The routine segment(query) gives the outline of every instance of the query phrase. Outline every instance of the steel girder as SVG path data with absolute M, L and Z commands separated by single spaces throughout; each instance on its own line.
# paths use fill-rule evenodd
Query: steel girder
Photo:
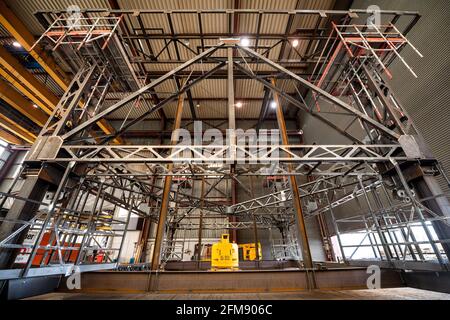
M 415 161 L 419 159 L 406 156 L 401 145 L 390 145 L 268 145 L 258 146 L 246 145 L 242 146 L 220 145 L 208 145 L 204 146 L 184 145 L 138 146 L 134 145 L 126 146 L 95 146 L 73 145 L 64 145 L 60 148 L 67 153 L 68 157 L 41 157 L 36 160 L 55 162 L 68 162 L 72 161 L 90 163 L 143 163 L 208 164 L 261 164 L 284 163 L 292 162 L 313 164 L 320 163 L 367 162 L 372 163 L 389 161 L 391 158 L 400 161 Z
M 292 201 L 292 193 L 291 189 L 285 189 L 277 192 L 236 204 L 236 205 L 231 206 L 231 211 L 235 214 L 240 214 L 246 212 L 267 211 L 273 208 L 278 208 L 282 206 L 286 209 L 290 206 L 285 203 Z M 340 181 L 339 183 L 333 182 L 331 178 L 325 179 L 322 178 L 299 186 L 300 198 L 307 198 L 316 196 L 330 191 L 352 186 L 359 182 L 346 182 Z M 333 208 L 351 200 L 360 195 L 361 192 L 356 191 L 333 203 Z M 319 214 L 327 210 L 329 206 L 312 211 L 305 215 L 309 217 L 314 214 Z M 368 190 L 373 187 L 381 184 L 380 180 L 371 183 L 367 186 Z M 372 181 L 377 177 L 373 177 L 368 180 Z

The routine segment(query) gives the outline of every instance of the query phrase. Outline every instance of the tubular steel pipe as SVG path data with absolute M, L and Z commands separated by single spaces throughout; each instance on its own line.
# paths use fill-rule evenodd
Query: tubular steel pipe
M 395 160 L 391 160 L 392 163 L 397 173 L 399 179 L 401 183 L 404 188 L 407 195 L 411 200 L 412 206 L 413 204 L 414 209 L 418 215 L 425 233 L 436 257 L 443 270 L 448 269 L 441 254 L 436 244 L 433 240 L 433 237 L 426 223 L 426 221 L 421 209 L 417 205 L 414 199 L 415 199 L 405 178 L 399 164 Z
M 169 205 L 169 197 L 171 189 L 172 183 L 172 176 L 167 176 L 164 183 L 163 194 L 161 202 L 161 206 L 159 218 L 157 227 L 157 231 L 155 241 L 155 245 L 152 260 L 151 266 L 151 270 L 154 271 L 158 270 L 160 262 L 161 250 L 164 234 L 165 228 L 165 224 L 167 217 Z M 181 94 L 178 99 L 178 103 L 174 125 L 174 131 L 180 128 L 181 124 L 183 110 L 184 98 Z M 178 139 L 178 136 L 174 134 L 172 137 L 172 145 L 176 143 Z M 170 164 L 168 169 L 169 173 L 173 168 L 173 164 Z
M 295 176 L 290 175 L 289 177 L 292 191 L 293 195 L 293 202 L 297 218 L 297 223 L 299 231 L 299 235 L 301 243 L 302 255 L 305 267 L 308 269 L 312 269 L 313 265 L 311 253 L 309 245 L 306 227 L 302 208 L 300 199 L 300 195 L 297 182 Z M 278 123 L 281 135 L 282 141 L 284 145 L 289 145 L 289 140 L 287 134 L 286 125 L 285 121 L 282 107 L 279 100 L 278 93 L 274 91 L 273 94 L 274 101 L 277 106 L 276 111 Z M 288 167 L 288 171 L 293 171 L 292 165 L 290 163 Z M 272 78 L 272 85 L 275 86 L 276 84 L 276 80 Z

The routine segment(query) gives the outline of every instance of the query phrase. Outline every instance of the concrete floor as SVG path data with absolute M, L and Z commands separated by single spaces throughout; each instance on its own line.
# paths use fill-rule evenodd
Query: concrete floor
M 285 300 L 382 300 L 450 300 L 450 294 L 441 293 L 410 288 L 394 288 L 392 289 L 368 290 L 347 290 L 325 291 L 320 290 L 309 292 L 262 293 L 238 293 L 194 294 L 138 293 L 53 293 L 27 299 L 30 300 Z

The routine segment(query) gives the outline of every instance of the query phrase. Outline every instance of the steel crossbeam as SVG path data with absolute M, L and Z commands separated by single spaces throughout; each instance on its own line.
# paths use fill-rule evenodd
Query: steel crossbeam
M 392 159 L 399 161 L 413 161 L 417 159 L 407 157 L 400 145 L 296 145 L 232 146 L 228 145 L 220 146 L 209 145 L 205 146 L 178 145 L 172 146 L 165 145 L 155 146 L 137 145 L 107 146 L 64 145 L 60 148 L 70 155 L 66 158 L 61 157 L 53 158 L 38 158 L 42 161 L 68 162 L 73 161 L 79 162 L 110 163 L 118 162 L 123 163 L 176 163 L 180 164 L 193 163 L 237 163 L 248 164 L 286 162 L 318 163 L 357 162 L 383 162 Z

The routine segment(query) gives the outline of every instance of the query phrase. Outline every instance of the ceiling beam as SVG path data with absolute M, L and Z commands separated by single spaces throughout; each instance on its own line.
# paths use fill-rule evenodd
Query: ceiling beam
M 161 137 L 169 139 L 171 136 L 173 132 L 171 131 L 166 130 L 162 131 L 158 130 L 133 130 L 122 133 L 124 134 L 122 135 L 127 138 L 157 138 Z M 302 136 L 302 133 L 298 130 L 289 130 L 291 131 L 287 131 L 288 136 L 299 137 L 297 136 Z M 193 137 L 196 132 L 192 130 L 187 130 L 191 133 L 192 137 Z M 226 134 L 226 129 L 217 129 L 219 130 L 224 134 Z M 202 131 L 202 135 L 204 135 L 206 131 Z M 275 119 L 272 121 L 276 121 Z
M 70 77 L 59 67 L 51 56 L 49 56 L 38 46 L 33 50 L 30 51 L 35 42 L 35 38 L 20 19 L 17 17 L 4 1 L 0 1 L 0 22 L 3 26 L 30 54 L 44 69 L 55 81 L 63 90 L 67 89 L 70 82 Z
M 23 140 L 20 139 L 14 135 L 2 129 L 0 129 L 0 139 L 7 142 L 8 143 L 14 145 L 20 145 L 24 144 Z
M 29 99 L 47 114 L 51 111 L 43 101 L 30 91 L 19 81 L 7 71 L 4 69 L 0 67 L 0 75 L 15 88 Z
M 51 115 L 53 110 L 60 100 L 43 84 L 38 80 L 24 67 L 20 63 L 16 58 L 7 51 L 4 47 L 0 46 L 0 63 L 10 74 L 23 83 L 25 87 L 45 103 L 46 107 L 43 111 L 44 111 L 49 115 Z
M 39 109 L 34 107 L 32 102 L 23 97 L 20 93 L 3 80 L 0 80 L 0 98 L 2 99 L 12 107 L 41 127 L 43 127 L 48 119 L 48 117 Z
M 34 143 L 35 139 L 36 139 L 36 135 L 19 125 L 1 113 L 0 114 L 0 127 L 10 132 L 28 142 L 31 144 Z

